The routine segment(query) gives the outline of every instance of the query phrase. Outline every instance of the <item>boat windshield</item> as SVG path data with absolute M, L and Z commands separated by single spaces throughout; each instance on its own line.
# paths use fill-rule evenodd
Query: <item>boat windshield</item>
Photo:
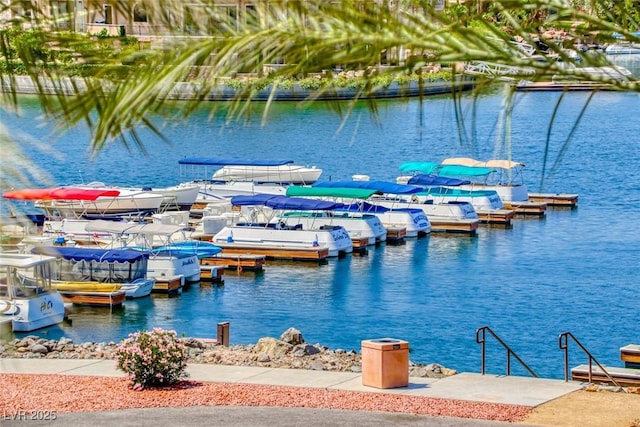
M 25 268 L 21 268 L 13 266 L 2 266 L 0 269 L 0 299 L 10 299 L 18 297 L 22 298 L 34 296 L 42 293 L 47 292 L 51 289 L 51 269 L 50 264 L 40 264 Z

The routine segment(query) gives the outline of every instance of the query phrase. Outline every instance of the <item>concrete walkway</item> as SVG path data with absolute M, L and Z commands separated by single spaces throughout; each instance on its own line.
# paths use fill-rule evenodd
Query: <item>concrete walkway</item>
M 379 389 L 362 385 L 362 376 L 358 373 L 351 373 L 305 370 L 202 364 L 190 364 L 187 369 L 191 380 L 207 382 L 242 383 L 316 388 L 376 393 L 386 393 L 527 406 L 534 407 L 580 389 L 581 383 L 558 380 L 511 376 L 484 375 L 472 373 L 463 373 L 439 379 L 410 377 L 408 387 L 392 389 Z M 305 419 L 304 425 L 327 425 L 328 419 L 323 415 L 317 419 L 322 424 L 310 424 L 309 414 L 327 412 L 339 417 L 330 424 L 338 423 L 345 425 L 363 425 L 363 414 L 359 415 L 346 411 L 338 411 L 283 408 L 224 409 L 216 408 L 177 408 L 167 412 L 163 407 L 161 423 L 156 419 L 155 425 L 171 425 L 171 412 L 177 420 L 191 417 L 194 423 L 201 424 L 203 420 L 199 418 L 204 413 L 211 414 L 215 413 L 226 420 L 225 425 L 244 425 L 252 423 L 244 417 L 243 423 L 229 424 L 236 418 L 222 414 L 240 411 L 248 415 L 252 411 L 261 421 L 257 425 L 263 425 L 271 416 L 279 420 L 286 413 L 295 418 Z M 0 373 L 17 373 L 104 376 L 125 376 L 122 372 L 117 370 L 113 360 L 65 359 L 22 359 L 0 358 Z M 455 425 L 493 426 L 506 424 L 474 420 L 459 420 L 440 417 L 410 416 L 403 414 L 366 413 L 369 421 L 379 416 L 392 425 Z M 126 414 L 160 411 L 148 409 L 144 410 L 112 411 L 92 414 L 91 423 L 95 425 L 121 424 Z M 68 420 L 69 424 L 81 422 L 85 414 L 61 414 L 59 421 Z M 104 418 L 109 423 L 100 424 L 98 420 Z M 140 417 L 135 417 L 136 425 L 140 425 Z M 277 423 L 277 425 L 298 425 Z

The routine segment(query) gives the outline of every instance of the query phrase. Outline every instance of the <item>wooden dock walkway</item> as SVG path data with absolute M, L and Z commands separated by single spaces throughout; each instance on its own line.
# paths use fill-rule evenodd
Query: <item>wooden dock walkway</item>
M 126 299 L 126 294 L 124 290 L 117 290 L 119 291 L 107 292 L 75 292 L 69 291 L 59 292 L 63 298 L 64 301 L 79 305 L 109 307 L 115 307 L 122 306 Z
M 200 279 L 201 283 L 204 282 L 216 284 L 220 284 L 224 283 L 223 278 L 224 271 L 226 267 L 225 266 L 207 265 L 200 264 Z
M 201 266 L 219 266 L 230 270 L 247 271 L 261 271 L 266 263 L 266 255 L 246 254 L 226 254 L 222 253 L 214 257 L 205 258 L 200 261 Z
M 508 209 L 497 209 L 493 210 L 476 210 L 481 223 L 495 225 L 502 225 L 508 227 L 512 225 L 512 220 L 515 215 L 515 211 Z
M 216 244 L 221 247 L 223 256 L 230 256 L 246 254 L 257 255 L 261 255 L 266 257 L 266 259 L 288 259 L 304 261 L 322 261 L 329 257 L 329 249 L 325 247 L 306 247 L 284 246 L 250 246 L 222 243 Z
M 605 366 L 604 368 L 611 378 L 613 378 L 620 386 L 627 387 L 636 387 L 640 386 L 640 345 L 630 344 L 620 348 L 620 359 L 625 362 L 625 367 L 613 367 Z M 585 364 L 572 368 L 571 373 L 572 380 L 586 382 L 590 381 L 594 383 L 609 384 L 613 384 L 607 375 L 597 366 L 591 366 L 591 377 L 589 374 L 589 365 Z
M 551 207 L 560 207 L 575 208 L 578 203 L 579 194 L 549 193 L 529 193 L 529 200 L 533 202 L 544 203 Z
M 510 201 L 508 202 L 504 202 L 505 209 L 513 210 L 517 216 L 518 215 L 537 216 L 541 217 L 545 215 L 547 208 L 547 204 L 543 202 L 523 201 Z
M 183 287 L 185 283 L 185 279 L 183 275 L 176 275 L 172 276 L 164 276 L 156 278 L 156 281 L 152 289 L 152 293 L 156 293 L 171 294 L 175 293 L 180 292 Z
M 405 241 L 407 233 L 405 227 L 387 227 L 387 242 L 391 244 L 397 244 Z
M 429 217 L 432 232 L 453 233 L 473 235 L 476 235 L 480 222 L 479 220 L 463 219 L 455 220 L 457 219 L 442 219 L 438 218 L 436 219 Z

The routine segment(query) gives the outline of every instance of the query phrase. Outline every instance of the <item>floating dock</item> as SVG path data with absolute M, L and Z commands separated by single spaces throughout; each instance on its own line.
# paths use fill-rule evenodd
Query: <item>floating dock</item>
M 321 261 L 327 259 L 329 255 L 329 249 L 325 247 L 306 247 L 284 246 L 247 246 L 235 244 L 217 243 L 222 249 L 222 256 L 228 256 L 248 254 L 265 256 L 268 259 L 287 259 L 305 261 Z
M 429 217 L 432 232 L 455 233 L 472 235 L 476 235 L 480 221 L 476 219 L 436 219 Z
M 640 374 L 640 345 L 630 344 L 620 349 L 620 357 L 623 362 L 625 362 L 625 368 L 631 368 L 638 369 Z
M 244 254 L 220 254 L 214 257 L 205 258 L 200 261 L 201 266 L 219 266 L 230 270 L 247 271 L 261 271 L 266 263 L 266 255 Z
M 223 277 L 225 266 L 205 265 L 200 264 L 200 278 L 201 282 L 209 282 L 215 284 L 223 284 Z
M 513 224 L 511 222 L 515 215 L 515 211 L 507 209 L 496 209 L 492 210 L 476 210 L 481 223 L 495 225 L 511 226 Z
M 605 366 L 607 373 L 622 387 L 640 386 L 640 369 L 614 367 Z M 573 381 L 588 382 L 590 381 L 589 370 L 589 365 L 585 364 L 572 368 L 571 375 Z M 613 384 L 605 373 L 597 366 L 591 366 L 591 382 L 605 384 Z
M 405 241 L 406 237 L 406 227 L 387 227 L 387 236 L 386 238 L 388 243 L 393 244 L 397 244 Z
M 112 307 L 121 306 L 125 301 L 126 297 L 126 293 L 123 289 L 118 291 L 108 292 L 73 292 L 69 291 L 59 292 L 63 298 L 64 301 L 79 305 Z
M 176 293 L 180 292 L 185 283 L 184 276 L 182 275 L 176 275 L 174 276 L 164 276 L 157 278 L 155 283 L 152 289 L 152 293 L 160 293 L 169 294 Z
M 506 209 L 515 210 L 516 215 L 539 216 L 541 217 L 545 215 L 547 208 L 547 204 L 543 202 L 523 201 L 511 201 L 507 202 L 503 202 Z
M 555 207 L 562 207 L 573 208 L 577 207 L 579 195 L 577 194 L 551 193 L 529 193 L 529 200 L 533 202 L 544 203 L 548 206 Z

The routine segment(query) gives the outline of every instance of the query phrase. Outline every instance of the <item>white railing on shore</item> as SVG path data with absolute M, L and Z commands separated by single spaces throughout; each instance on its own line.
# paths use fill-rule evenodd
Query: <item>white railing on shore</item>
M 466 63 L 464 69 L 464 73 L 470 75 L 481 75 L 497 77 L 515 77 L 525 75 L 532 75 L 536 72 L 532 68 L 512 66 L 502 64 L 483 62 L 474 62 L 472 63 Z

